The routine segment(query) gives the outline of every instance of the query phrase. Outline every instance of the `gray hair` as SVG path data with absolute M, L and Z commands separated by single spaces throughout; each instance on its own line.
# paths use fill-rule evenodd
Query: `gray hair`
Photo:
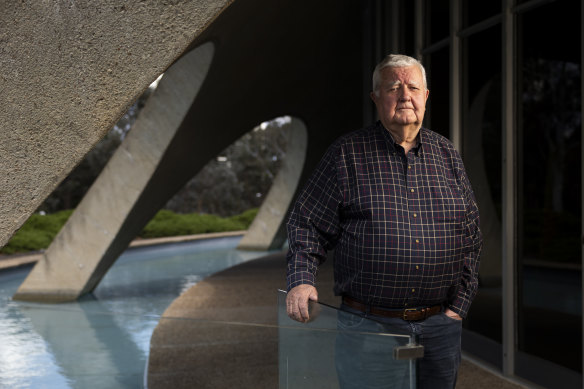
M 396 54 L 389 54 L 376 66 L 373 73 L 372 80 L 373 91 L 378 95 L 378 91 L 380 82 L 380 76 L 381 70 L 387 67 L 396 68 L 416 66 L 420 69 L 423 79 L 424 88 L 427 89 L 426 71 L 421 63 L 417 60 L 415 58 L 404 55 Z

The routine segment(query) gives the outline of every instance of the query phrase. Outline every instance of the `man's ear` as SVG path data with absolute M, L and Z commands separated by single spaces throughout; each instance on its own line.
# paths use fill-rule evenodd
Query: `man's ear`
M 376 96 L 375 91 L 371 91 L 373 92 L 370 92 L 370 97 L 374 103 L 376 103 L 377 95 Z

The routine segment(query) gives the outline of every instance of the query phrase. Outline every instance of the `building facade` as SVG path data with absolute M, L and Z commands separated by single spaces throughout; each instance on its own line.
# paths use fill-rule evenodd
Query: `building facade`
M 479 205 L 485 244 L 481 262 L 480 288 L 465 325 L 462 349 L 498 368 L 504 375 L 519 377 L 545 387 L 582 388 L 582 163 L 582 38 L 583 2 L 579 0 L 505 0 L 501 1 L 433 0 L 399 1 L 368 3 L 363 22 L 364 66 L 370 69 L 386 53 L 399 52 L 421 58 L 427 70 L 430 96 L 424 125 L 450 138 L 463 156 Z M 374 111 L 364 102 L 364 122 L 374 120 Z

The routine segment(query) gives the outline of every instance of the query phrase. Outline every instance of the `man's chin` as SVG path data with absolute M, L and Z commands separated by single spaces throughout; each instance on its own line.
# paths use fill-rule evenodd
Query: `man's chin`
M 415 125 L 419 123 L 417 119 L 418 118 L 406 117 L 395 117 L 391 122 L 391 124 L 398 126 L 408 126 Z

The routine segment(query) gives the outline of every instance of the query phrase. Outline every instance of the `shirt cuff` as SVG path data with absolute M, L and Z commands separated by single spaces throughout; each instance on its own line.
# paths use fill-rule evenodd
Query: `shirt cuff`
M 307 284 L 309 285 L 316 286 L 315 275 L 308 271 L 299 271 L 292 274 L 288 275 L 287 280 L 287 291 L 289 291 L 293 288 L 299 285 Z
M 463 295 L 458 295 L 454 301 L 449 303 L 448 308 L 463 318 L 466 318 L 470 305 L 471 302 Z

